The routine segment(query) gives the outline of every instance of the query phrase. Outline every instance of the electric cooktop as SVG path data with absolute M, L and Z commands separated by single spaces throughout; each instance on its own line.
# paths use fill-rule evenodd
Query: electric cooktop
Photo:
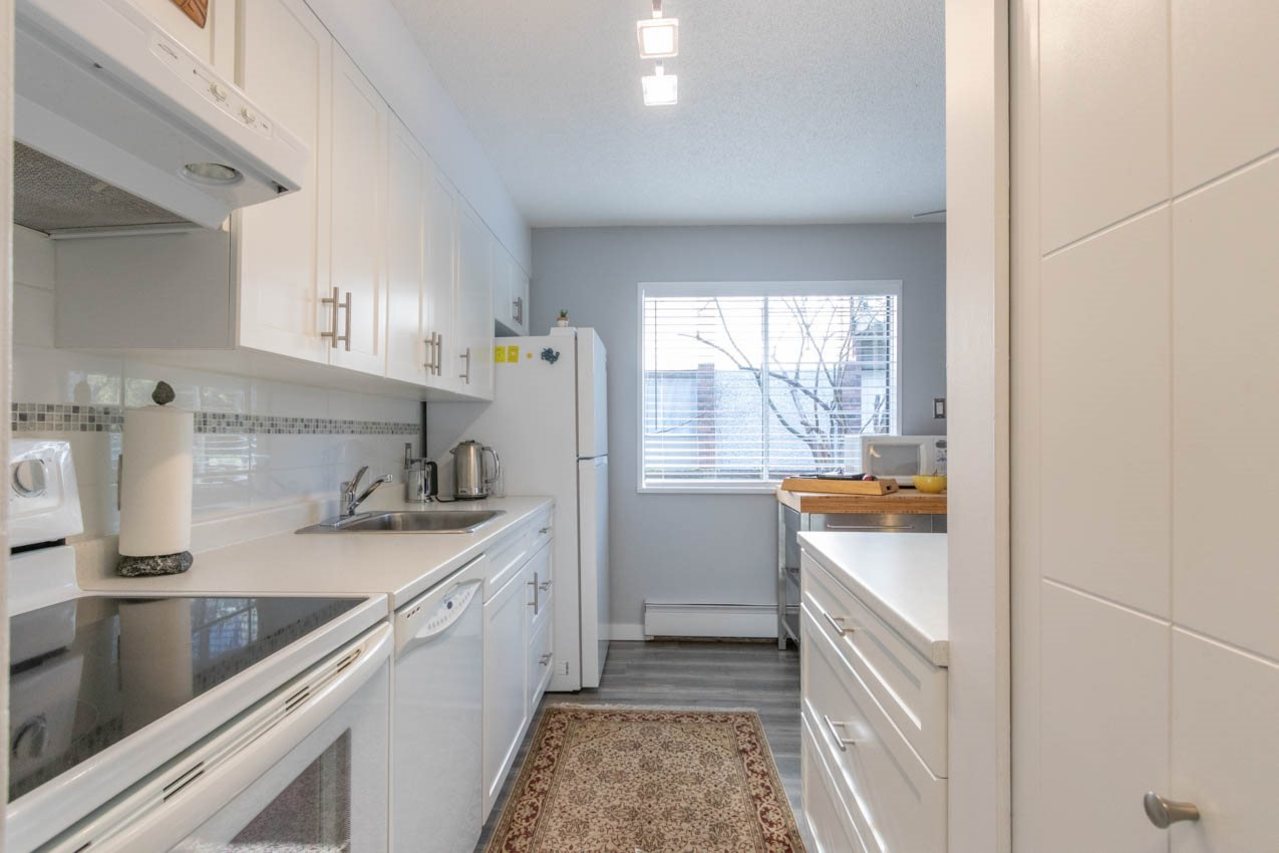
M 364 598 L 221 597 L 124 598 L 87 595 L 11 617 L 9 801 L 13 801 L 362 603 Z

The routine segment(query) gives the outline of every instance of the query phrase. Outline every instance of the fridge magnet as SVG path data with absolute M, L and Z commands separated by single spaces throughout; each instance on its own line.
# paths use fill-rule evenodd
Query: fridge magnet
M 556 326 L 562 328 L 570 326 L 570 319 L 568 309 L 560 309 L 556 322 Z

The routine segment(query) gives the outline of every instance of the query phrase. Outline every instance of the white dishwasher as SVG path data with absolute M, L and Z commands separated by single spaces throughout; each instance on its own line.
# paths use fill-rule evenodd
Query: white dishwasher
M 482 596 L 484 557 L 477 558 L 396 612 L 391 752 L 392 792 L 392 849 L 417 853 L 454 853 L 473 850 L 482 830 L 482 750 L 483 633 Z

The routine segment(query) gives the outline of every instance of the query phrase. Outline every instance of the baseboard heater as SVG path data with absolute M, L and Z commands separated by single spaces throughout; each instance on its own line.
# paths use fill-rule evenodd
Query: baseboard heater
M 644 611 L 644 634 L 649 639 L 661 637 L 738 638 L 776 638 L 778 629 L 776 605 L 662 603 L 646 601 Z

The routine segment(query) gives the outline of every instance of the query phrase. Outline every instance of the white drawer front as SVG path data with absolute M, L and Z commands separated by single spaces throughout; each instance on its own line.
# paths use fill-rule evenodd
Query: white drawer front
M 818 739 L 805 717 L 803 728 L 801 762 L 802 797 L 804 816 L 818 853 L 883 853 L 864 823 L 864 818 L 859 822 L 846 806 L 846 796 L 839 787 L 819 750 Z M 869 844 L 864 842 L 864 838 L 870 838 Z
M 553 651 L 553 627 L 550 620 L 545 620 L 531 638 L 528 650 L 528 680 L 529 696 L 528 707 L 530 716 L 536 713 L 538 704 L 552 676 L 554 664 Z
M 946 846 L 946 781 L 930 772 L 865 687 L 861 679 L 816 622 L 808 603 L 802 607 L 801 623 L 803 707 L 819 740 L 819 749 L 830 761 L 885 849 L 925 853 L 944 853 Z
M 821 630 L 852 664 L 880 705 L 934 774 L 940 777 L 947 776 L 947 731 L 948 677 L 946 669 L 935 666 L 868 609 L 810 554 L 804 552 L 802 560 L 803 599 L 812 610 Z
M 514 573 L 518 571 L 532 552 L 531 548 L 535 529 L 527 522 L 508 532 L 487 551 L 490 569 L 485 588 L 485 601 L 489 600 L 497 590 L 501 589 Z

